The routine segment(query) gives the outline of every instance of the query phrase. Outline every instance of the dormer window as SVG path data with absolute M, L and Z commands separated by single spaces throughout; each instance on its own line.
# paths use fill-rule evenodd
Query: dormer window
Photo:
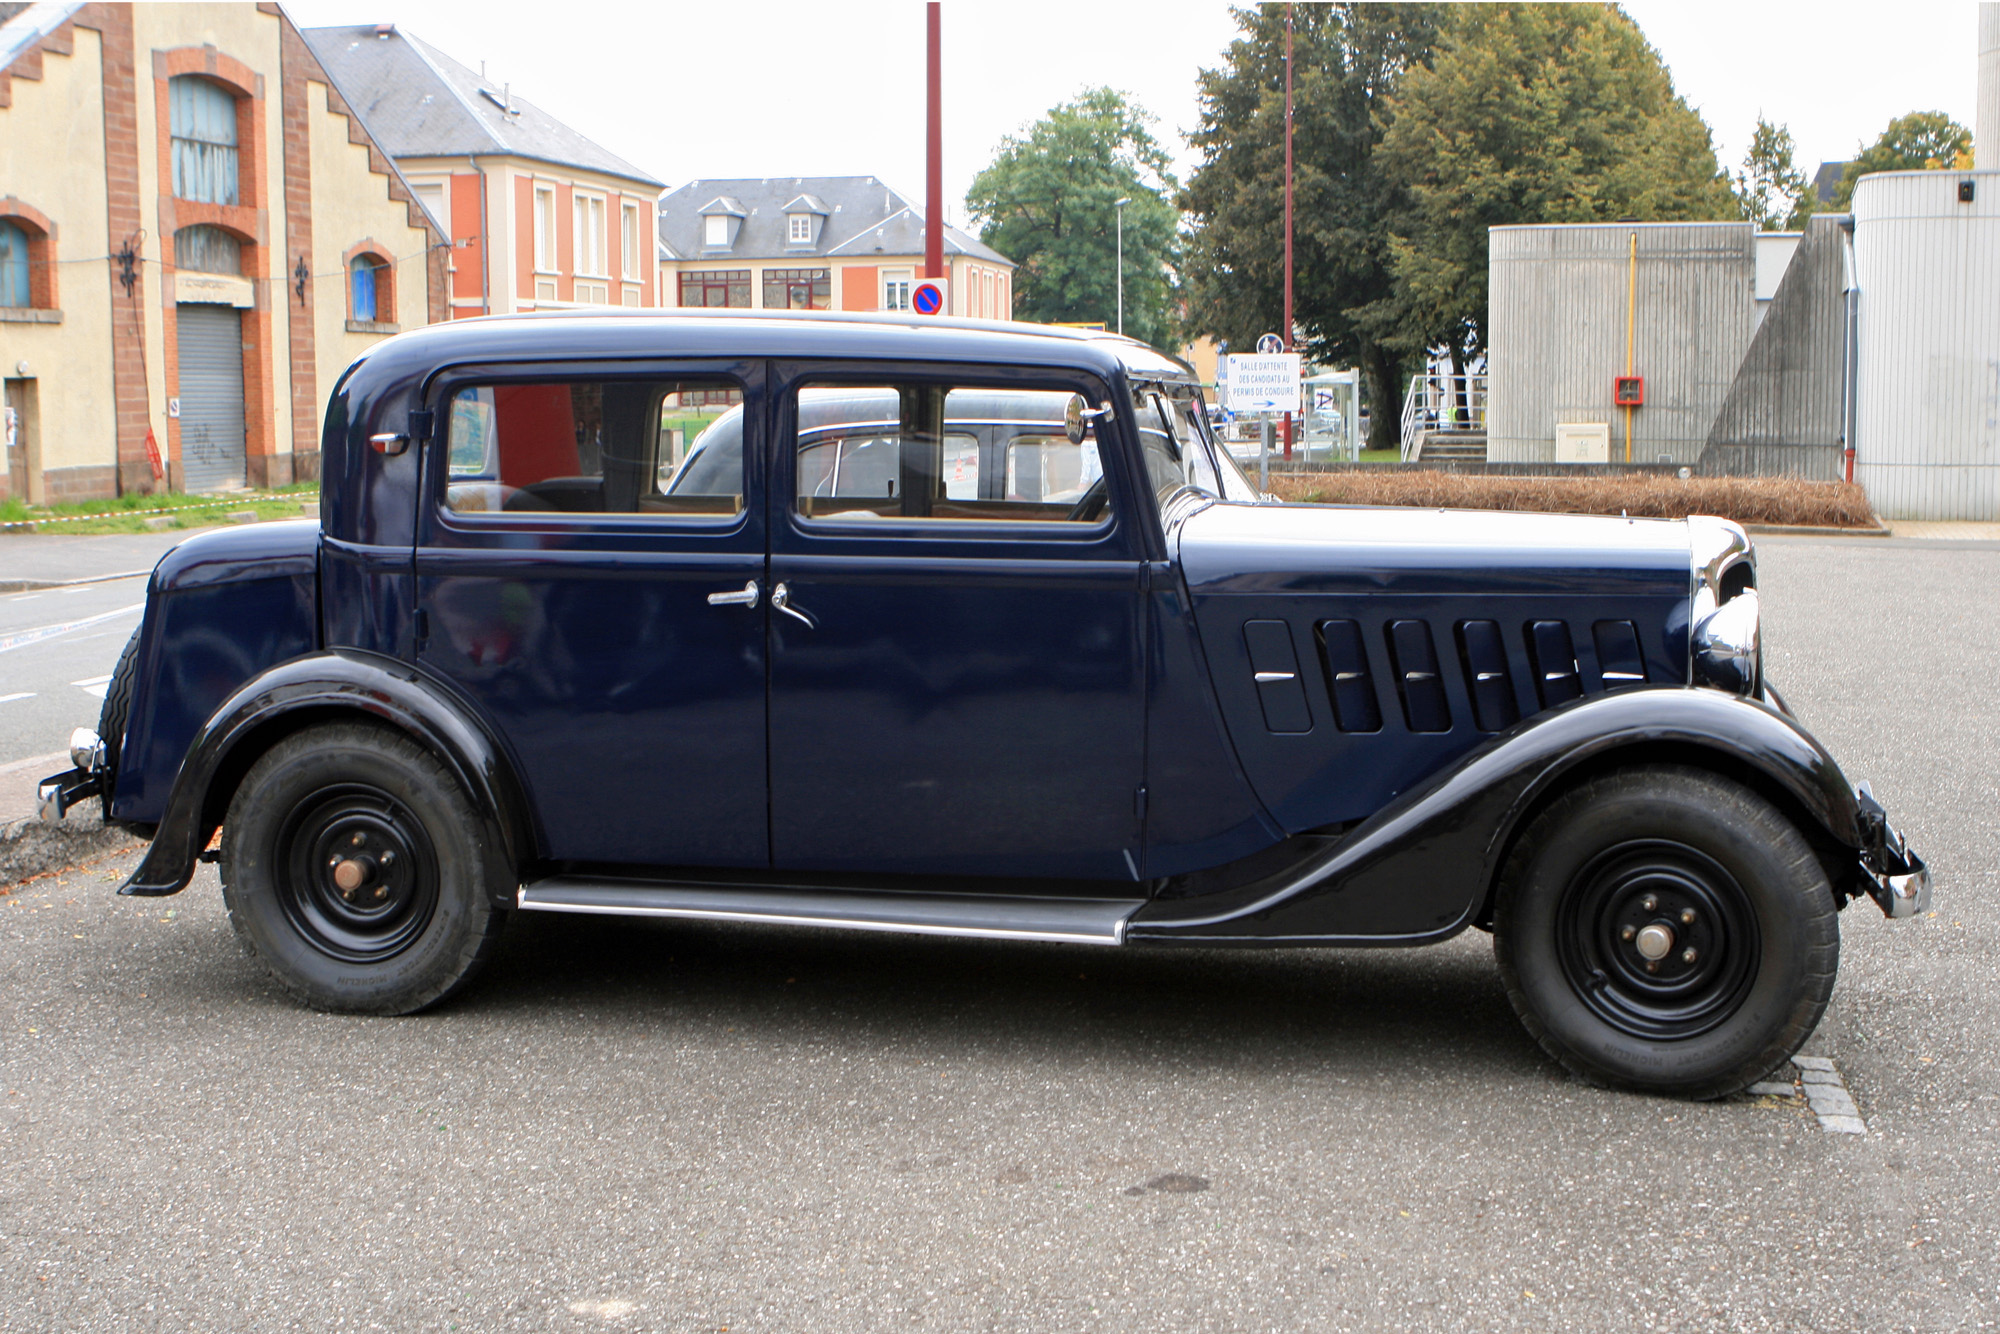
M 813 215 L 804 213 L 793 213 L 788 217 L 788 243 L 798 245 L 810 245 L 813 238 Z
M 729 245 L 730 218 L 725 215 L 718 214 L 708 216 L 705 220 L 704 244 L 708 246 L 723 247 Z

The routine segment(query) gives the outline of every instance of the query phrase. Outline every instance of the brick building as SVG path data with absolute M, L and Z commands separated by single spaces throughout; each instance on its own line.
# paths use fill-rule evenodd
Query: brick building
M 924 218 L 921 208 L 872 176 L 697 180 L 674 189 L 659 200 L 658 234 L 663 305 L 861 311 L 908 309 L 911 288 L 924 272 Z M 946 226 L 943 247 L 949 279 L 947 314 L 1002 320 L 1011 318 L 1012 262 L 964 231 Z
M 450 313 L 454 317 L 589 305 L 658 306 L 650 221 L 663 184 L 554 118 L 501 82 L 459 64 L 444 53 L 389 24 L 309 29 L 304 37 L 349 104 L 355 107 L 451 238 Z
M 396 167 L 341 96 L 291 21 L 276 4 L 45 3 L 0 3 L 0 372 L 4 372 L 8 451 L 0 491 L 53 502 L 139 491 L 278 485 L 317 476 L 320 413 L 335 378 L 383 335 L 444 317 L 445 238 Z

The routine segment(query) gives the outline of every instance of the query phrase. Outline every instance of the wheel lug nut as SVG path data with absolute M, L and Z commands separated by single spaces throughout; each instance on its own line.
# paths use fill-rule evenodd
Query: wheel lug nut
M 386 850 L 381 853 L 379 860 L 381 864 L 385 866 L 393 863 L 395 859 L 395 853 L 391 850 Z
M 351 846 L 359 847 L 364 843 L 364 835 L 357 831 L 351 835 L 349 841 Z
M 1650 912 L 1657 910 L 1658 904 L 1658 900 L 1656 896 L 1652 894 L 1647 894 L 1641 901 L 1644 910 Z
M 1696 919 L 1696 913 L 1694 909 L 1690 908 L 1686 908 L 1681 912 L 1680 917 L 1681 922 L 1685 925 L 1691 925 Z
M 1657 973 L 1659 966 L 1658 961 L 1646 961 L 1645 968 L 1648 973 Z
M 387 886 L 377 886 L 374 892 L 374 897 L 379 900 L 385 898 L 387 893 Z
M 1630 942 L 1636 937 L 1636 928 L 1627 924 L 1622 930 L 1621 937 L 1624 941 Z
M 1683 951 L 1681 958 L 1683 963 L 1688 964 L 1692 964 L 1696 962 L 1697 958 L 1697 951 L 1692 948 L 1688 948 Z

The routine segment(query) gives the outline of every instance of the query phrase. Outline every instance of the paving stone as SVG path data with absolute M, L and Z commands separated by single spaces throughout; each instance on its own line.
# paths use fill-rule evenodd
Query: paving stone
M 1829 1133 L 1865 1135 L 1867 1131 L 1866 1125 L 1858 1116 L 1838 1115 L 1820 1116 L 1820 1124 L 1823 1130 Z
M 1794 1084 L 1766 1081 L 1750 1085 L 1746 1091 L 1751 1094 L 1759 1096 L 1796 1097 L 1798 1092 Z
M 1828 1085 L 1839 1086 L 1843 1081 L 1837 1071 L 1812 1069 L 1806 1069 L 1801 1072 L 1802 1082 L 1808 1086 L 1821 1085 Z
M 1833 1061 L 1829 1058 L 1806 1056 L 1793 1056 L 1792 1060 L 1793 1064 L 1803 1071 L 1833 1071 L 1835 1067 Z
M 1830 1093 L 1824 1096 L 1808 1095 L 1809 1104 L 1814 1113 L 1821 1116 L 1834 1115 L 1858 1115 L 1858 1110 L 1852 1099 L 1844 1093 Z

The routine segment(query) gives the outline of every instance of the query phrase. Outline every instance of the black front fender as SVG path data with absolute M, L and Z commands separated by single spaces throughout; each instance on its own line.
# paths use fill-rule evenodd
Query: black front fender
M 1767 704 L 1707 689 L 1664 687 L 1590 697 L 1530 718 L 1463 757 L 1350 831 L 1339 843 L 1305 863 L 1222 895 L 1157 901 L 1139 913 L 1126 929 L 1127 940 L 1166 943 L 1419 944 L 1448 937 L 1477 919 L 1513 838 L 1552 791 L 1585 770 L 1624 763 L 1683 762 L 1718 768 L 1772 792 L 1827 840 L 1858 852 L 1866 841 L 1857 793 L 1828 752 L 1794 720 Z
M 341 649 L 298 656 L 258 674 L 225 700 L 194 738 L 180 767 L 148 853 L 120 889 L 120 894 L 157 896 L 178 893 L 192 878 L 199 856 L 221 823 L 231 791 L 246 769 L 275 739 L 308 722 L 349 717 L 375 718 L 413 737 L 450 767 L 485 820 L 494 843 L 504 850 L 491 891 L 498 902 L 511 904 L 517 882 L 510 878 L 533 853 L 535 838 L 526 803 L 501 745 L 445 688 L 405 662 L 358 650 Z

